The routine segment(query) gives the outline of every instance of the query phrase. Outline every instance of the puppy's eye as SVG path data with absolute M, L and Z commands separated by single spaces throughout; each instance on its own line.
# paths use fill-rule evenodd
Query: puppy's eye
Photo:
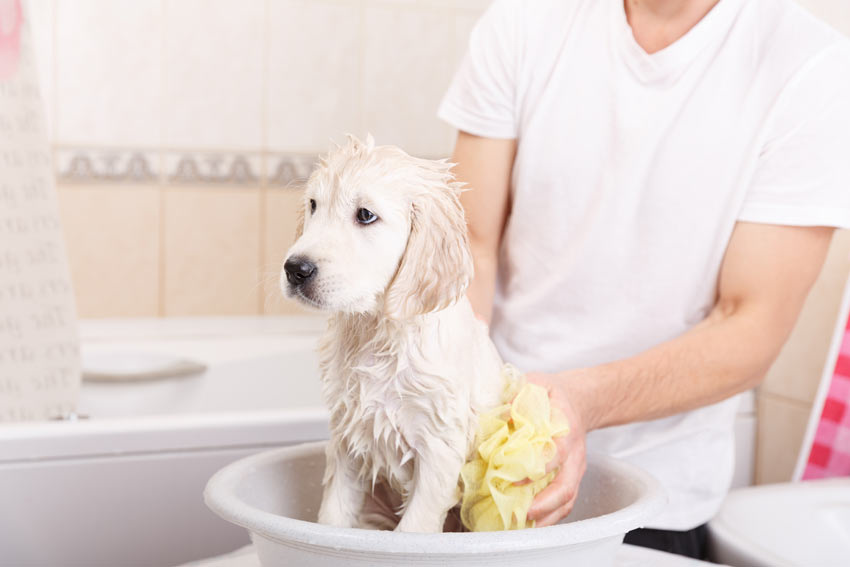
M 357 212 L 356 218 L 358 223 L 366 225 L 370 224 L 374 222 L 378 219 L 377 215 L 365 208 L 360 208 Z
M 310 199 L 310 207 L 311 213 L 315 213 L 317 205 L 315 200 L 314 199 Z

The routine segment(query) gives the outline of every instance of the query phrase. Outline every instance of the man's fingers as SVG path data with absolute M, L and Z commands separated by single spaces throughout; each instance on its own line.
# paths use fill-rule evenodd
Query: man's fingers
M 567 499 L 559 501 L 557 506 L 547 514 L 535 521 L 535 527 L 544 527 L 556 524 L 568 516 L 572 509 L 577 498 L 580 479 L 581 474 L 575 475 L 567 472 L 567 476 L 564 480 L 567 487 L 574 487 L 566 492 Z M 578 466 L 574 470 L 580 471 L 584 467 Z
M 565 438 L 558 438 L 555 442 L 557 449 L 557 453 L 546 465 L 546 472 L 547 474 L 558 468 L 562 465 L 562 461 L 568 453 L 568 451 Z
M 577 494 L 581 478 L 584 473 L 585 467 L 584 452 L 580 448 L 573 452 L 568 453 L 569 457 L 562 467 L 553 481 L 549 486 L 536 496 L 528 513 L 528 517 L 533 520 L 543 520 L 556 511 L 560 514 L 556 522 L 567 515 Z M 566 510 L 562 509 L 569 504 Z
M 545 517 L 535 522 L 535 527 L 544 527 L 554 525 L 556 524 L 568 515 L 571 511 L 575 502 L 575 497 L 566 504 L 557 509 Z
M 569 470 L 571 467 L 566 464 L 561 469 L 553 481 L 542 491 L 536 496 L 528 512 L 528 518 L 535 520 L 544 518 L 556 510 L 574 497 L 575 487 L 571 480 L 574 476 Z

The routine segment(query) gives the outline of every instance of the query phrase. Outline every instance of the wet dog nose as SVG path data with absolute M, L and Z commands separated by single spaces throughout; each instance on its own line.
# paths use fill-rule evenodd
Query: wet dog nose
M 284 270 L 286 273 L 287 280 L 290 284 L 298 286 L 306 283 L 316 275 L 317 271 L 317 266 L 313 263 L 306 259 L 301 257 L 294 257 L 287 260 L 284 265 Z

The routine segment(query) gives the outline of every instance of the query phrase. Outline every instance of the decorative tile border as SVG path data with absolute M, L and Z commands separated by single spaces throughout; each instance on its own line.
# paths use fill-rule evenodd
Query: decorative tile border
M 122 184 L 153 184 L 205 186 L 239 186 L 254 187 L 262 185 L 272 188 L 290 188 L 299 186 L 308 178 L 316 162 L 316 156 L 305 154 L 241 153 L 189 151 L 185 152 L 142 150 L 63 148 L 55 149 L 55 168 L 58 181 L 63 184 L 82 184 L 99 183 Z
M 157 182 L 159 178 L 158 169 L 158 158 L 156 153 L 140 150 L 112 150 L 58 149 L 55 154 L 57 178 L 63 183 L 80 183 L 103 182 L 130 184 L 148 184 Z
M 256 186 L 261 183 L 262 156 L 257 154 L 199 153 L 166 153 L 164 157 L 165 183 L 171 185 L 225 185 Z
M 310 175 L 315 165 L 317 160 L 316 156 L 304 155 L 267 155 L 267 184 L 269 187 L 282 188 L 290 188 L 295 187 L 304 183 Z
M 122 184 L 152 184 L 204 186 L 235 186 L 254 187 L 263 186 L 275 189 L 291 189 L 300 187 L 309 177 L 317 162 L 317 156 L 308 154 L 200 152 L 105 149 L 55 148 L 55 168 L 58 181 L 63 184 L 84 184 L 99 183 Z

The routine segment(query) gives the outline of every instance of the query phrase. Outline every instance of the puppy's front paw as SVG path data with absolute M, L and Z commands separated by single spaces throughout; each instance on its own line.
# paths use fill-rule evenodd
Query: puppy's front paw
M 349 510 L 344 510 L 338 501 L 328 500 L 323 500 L 322 504 L 319 511 L 317 523 L 337 527 L 354 527 L 355 514 Z
M 409 514 L 405 514 L 395 529 L 395 531 L 413 533 L 442 533 L 445 521 L 445 517 L 432 518 L 431 521 L 424 519 L 415 518 Z

